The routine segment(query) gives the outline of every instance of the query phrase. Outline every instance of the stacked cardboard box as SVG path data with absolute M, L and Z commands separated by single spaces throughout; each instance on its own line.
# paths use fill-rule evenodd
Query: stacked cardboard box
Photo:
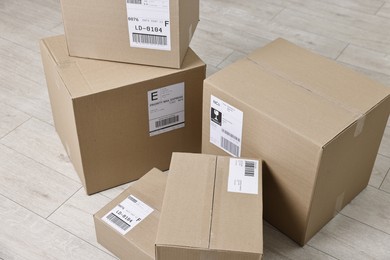
M 316 232 L 317 232 L 339 211 L 367 186 L 379 146 L 390 111 L 390 90 L 385 87 L 334 62 L 296 46 L 284 40 L 279 39 L 208 78 L 204 85 L 202 147 L 203 153 L 264 158 L 266 165 L 264 172 L 264 215 L 266 220 L 303 246 Z

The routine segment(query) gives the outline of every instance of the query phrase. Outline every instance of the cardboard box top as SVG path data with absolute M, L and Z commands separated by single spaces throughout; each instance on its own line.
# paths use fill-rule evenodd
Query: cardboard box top
M 65 38 L 63 35 L 43 39 L 42 43 L 47 48 L 53 59 L 57 64 L 57 69 L 68 90 L 71 97 L 75 98 L 97 93 L 150 80 L 157 78 L 175 74 L 195 68 L 205 66 L 199 57 L 189 48 L 181 69 L 174 69 L 139 65 L 105 61 L 72 57 L 69 56 Z
M 321 56 L 310 52 L 282 39 L 278 39 L 270 44 L 254 52 L 247 57 L 231 65 L 207 79 L 208 83 L 234 97 L 297 133 L 305 137 L 317 145 L 324 146 L 342 131 L 364 115 L 379 103 L 389 98 L 390 90 L 366 77 Z
M 128 188 L 94 215 L 95 219 L 102 221 L 101 218 L 105 216 L 108 212 L 120 203 L 126 198 L 131 195 L 135 196 L 151 207 L 156 211 L 146 219 L 144 219 L 142 223 L 123 236 L 132 243 L 136 242 L 137 247 L 146 254 L 154 258 L 154 242 L 157 232 L 157 224 L 155 225 L 148 221 L 148 218 L 157 218 L 160 213 L 163 201 L 167 179 L 167 174 L 162 172 L 158 169 L 154 168 Z M 158 223 L 158 220 L 152 222 Z M 120 237 L 121 234 L 117 233 Z
M 156 242 L 156 246 L 163 246 L 196 249 L 208 249 L 222 251 L 228 251 L 263 254 L 262 219 L 261 162 L 259 162 L 259 190 L 258 195 L 227 192 L 228 185 L 229 167 L 230 158 L 211 155 L 173 153 L 168 179 Z

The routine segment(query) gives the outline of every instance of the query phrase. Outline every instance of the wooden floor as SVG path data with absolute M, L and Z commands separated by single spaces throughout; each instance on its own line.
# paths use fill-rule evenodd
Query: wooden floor
M 53 127 L 53 121 L 38 46 L 38 39 L 63 33 L 59 0 L 0 0 L 0 259 L 113 259 L 112 255 L 96 242 L 92 215 L 125 188 L 119 187 L 90 197 L 86 196 L 78 178 Z M 209 75 L 257 48 L 261 47 L 278 37 L 282 37 L 364 73 L 390 87 L 390 0 L 201 0 L 201 20 L 191 46 L 208 65 Z M 304 247 L 300 247 L 269 225 L 265 223 L 265 259 L 390 259 L 390 125 L 389 121 L 380 149 L 368 188 L 343 210 Z

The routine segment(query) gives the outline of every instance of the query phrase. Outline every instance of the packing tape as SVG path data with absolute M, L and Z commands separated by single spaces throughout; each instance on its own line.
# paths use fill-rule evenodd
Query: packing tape
M 345 192 L 342 192 L 336 199 L 335 207 L 333 217 L 337 215 L 341 210 L 343 206 L 345 194 Z
M 366 116 L 362 115 L 357 121 L 356 127 L 355 131 L 354 136 L 355 137 L 359 136 L 363 131 L 365 123 Z

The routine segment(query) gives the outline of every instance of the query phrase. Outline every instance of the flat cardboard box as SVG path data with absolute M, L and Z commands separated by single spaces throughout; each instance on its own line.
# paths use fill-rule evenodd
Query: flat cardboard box
M 70 56 L 107 60 L 130 63 L 176 68 L 180 68 L 199 20 L 199 0 L 162 0 L 158 1 L 132 0 L 82 0 L 61 0 L 63 19 Z M 152 42 L 155 44 L 148 44 L 144 42 Z
M 231 153 L 246 157 L 259 157 L 264 159 L 266 166 L 264 170 L 264 215 L 266 220 L 302 246 L 347 204 L 367 186 L 389 114 L 390 108 L 389 89 L 337 63 L 303 49 L 282 39 L 278 39 L 265 47 L 256 51 L 208 78 L 204 83 L 202 153 L 223 155 Z
M 97 241 L 116 256 L 121 259 L 155 260 L 155 251 L 154 246 L 158 227 L 159 217 L 163 200 L 167 178 L 167 174 L 155 169 L 153 169 L 143 177 L 132 185 L 95 214 L 94 217 Z M 153 212 L 145 218 L 130 230 L 130 223 L 122 218 L 115 211 L 119 209 L 118 205 L 122 206 L 121 211 L 125 213 L 126 201 L 133 198 L 134 197 L 141 201 L 153 209 Z M 127 229 L 127 234 L 118 233 L 118 229 L 123 232 L 123 229 Z M 116 216 L 112 217 L 111 212 Z M 131 213 L 131 209 L 126 208 Z
M 164 170 L 168 169 L 172 151 L 199 152 L 201 145 L 201 118 L 203 81 L 205 77 L 205 65 L 192 50 L 189 50 L 181 70 L 76 58 L 68 56 L 64 35 L 41 40 L 40 45 L 56 130 L 88 194 L 94 193 L 135 180 L 154 167 Z
M 173 153 L 160 219 L 156 241 L 156 260 L 184 259 L 189 260 L 217 259 L 232 260 L 255 260 L 262 259 L 263 251 L 262 190 L 262 163 L 257 161 L 209 155 L 182 153 Z

